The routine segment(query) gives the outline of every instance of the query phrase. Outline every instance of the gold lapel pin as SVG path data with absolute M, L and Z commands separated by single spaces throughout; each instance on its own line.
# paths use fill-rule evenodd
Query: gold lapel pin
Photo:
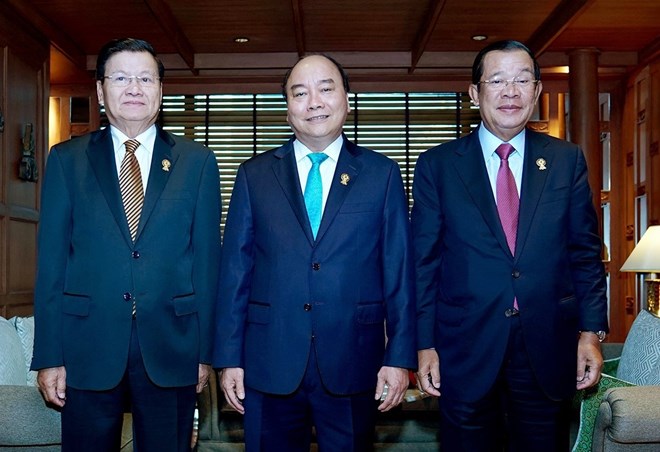
M 547 169 L 546 162 L 547 161 L 543 158 L 540 158 L 536 160 L 536 164 L 541 172 Z
M 350 181 L 350 176 L 346 173 L 342 173 L 340 176 L 340 183 L 345 186 L 347 186 L 349 181 Z
M 168 172 L 170 171 L 171 163 L 168 159 L 163 159 L 161 163 L 162 165 L 162 170 Z

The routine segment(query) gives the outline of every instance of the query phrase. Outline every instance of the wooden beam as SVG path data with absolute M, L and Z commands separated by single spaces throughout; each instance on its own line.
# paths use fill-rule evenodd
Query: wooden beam
M 416 40 L 411 51 L 411 64 L 409 70 L 410 74 L 415 70 L 420 59 L 423 54 L 436 26 L 441 13 L 445 6 L 446 0 L 432 0 L 429 10 L 430 13 L 426 15 L 426 19 L 423 23 L 422 27 L 418 30 Z
M 161 25 L 163 29 L 173 42 L 178 52 L 195 76 L 198 72 L 195 66 L 195 53 L 193 48 L 187 37 L 181 29 L 176 19 L 168 5 L 162 0 L 143 0 L 151 11 L 155 18 Z
M 86 57 L 84 53 L 70 37 L 58 27 L 54 25 L 31 5 L 25 0 L 7 0 L 8 4 L 15 9 L 22 18 L 35 29 L 40 31 L 50 42 L 57 49 L 78 68 L 84 71 L 86 68 Z
M 648 64 L 660 54 L 660 37 L 658 37 L 644 48 L 640 50 L 639 54 L 639 58 L 640 64 L 644 65 Z
M 538 58 L 552 43 L 570 24 L 593 4 L 596 0 L 562 0 L 548 16 L 527 41 L 527 45 L 534 55 Z
M 300 58 L 305 54 L 306 50 L 304 28 L 304 23 L 302 7 L 301 0 L 291 0 L 293 12 L 294 27 L 297 51 Z

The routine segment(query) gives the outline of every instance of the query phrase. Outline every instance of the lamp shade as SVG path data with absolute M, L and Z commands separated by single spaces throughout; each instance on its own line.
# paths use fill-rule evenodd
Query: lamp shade
M 633 251 L 621 268 L 622 272 L 656 273 L 660 273 L 660 226 L 650 226 L 635 247 Z

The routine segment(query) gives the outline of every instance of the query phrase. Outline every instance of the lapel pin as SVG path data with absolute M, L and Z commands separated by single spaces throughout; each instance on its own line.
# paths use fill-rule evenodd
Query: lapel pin
M 162 170 L 168 172 L 170 171 L 171 163 L 168 159 L 163 159 L 161 163 L 162 165 Z
M 541 172 L 547 169 L 546 162 L 547 161 L 543 158 L 540 158 L 536 160 L 536 164 Z
M 342 173 L 340 176 L 340 183 L 345 186 L 347 186 L 349 181 L 350 181 L 350 176 L 346 173 Z

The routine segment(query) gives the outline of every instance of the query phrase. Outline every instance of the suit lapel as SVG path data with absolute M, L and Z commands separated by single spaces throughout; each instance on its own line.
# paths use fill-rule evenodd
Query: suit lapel
M 300 185 L 300 180 L 297 169 L 297 165 L 293 148 L 293 142 L 295 138 L 291 138 L 287 143 L 275 151 L 274 155 L 276 160 L 272 167 L 275 175 L 299 223 L 310 243 L 313 245 L 314 240 L 308 218 L 303 195 Z
M 324 210 L 322 219 L 316 239 L 317 242 L 322 239 L 340 208 L 349 192 L 356 181 L 362 167 L 362 163 L 357 158 L 361 152 L 358 147 L 344 136 L 343 145 L 339 157 Z
M 516 245 L 516 257 L 522 254 L 533 218 L 535 213 L 549 173 L 554 155 L 551 149 L 547 147 L 548 141 L 544 139 L 543 135 L 527 130 L 526 132 L 525 155 L 521 189 L 521 194 L 518 229 Z
M 483 216 L 485 222 L 505 252 L 512 257 L 506 239 L 499 217 L 496 205 L 485 164 L 481 147 L 478 136 L 478 132 L 476 130 L 468 136 L 466 145 L 456 150 L 456 157 L 454 165 L 465 187 L 473 201 Z
M 110 126 L 92 135 L 86 150 L 87 157 L 98 182 L 100 189 L 104 196 L 112 214 L 127 243 L 132 243 L 121 197 L 114 153 L 114 148 L 110 131 Z
M 176 168 L 176 162 L 179 156 L 179 152 L 174 149 L 174 140 L 164 131 L 158 128 L 154 146 L 146 193 L 138 227 L 136 242 L 139 238 L 153 210 L 165 187 L 170 175 Z M 163 164 L 164 161 L 169 161 L 169 167 Z M 167 171 L 162 168 L 168 167 Z

